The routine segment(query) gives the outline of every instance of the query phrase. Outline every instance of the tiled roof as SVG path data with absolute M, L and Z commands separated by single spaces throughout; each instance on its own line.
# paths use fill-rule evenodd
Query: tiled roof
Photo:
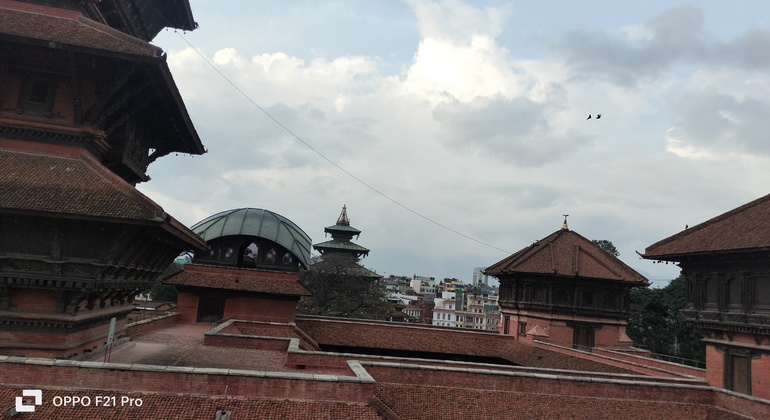
M 176 236 L 201 248 L 205 246 L 202 240 L 180 223 L 164 212 L 161 207 L 118 176 L 104 167 L 89 153 L 80 149 L 58 146 L 45 146 L 58 154 L 50 154 L 37 151 L 38 145 L 0 140 L 0 167 L 3 171 L 0 181 L 0 211 L 9 211 L 81 218 L 92 218 L 141 221 L 160 225 Z
M 122 179 L 102 166 L 89 152 L 73 149 L 72 155 L 58 155 L 7 149 L 0 143 L 0 166 L 4 174 L 0 178 L 0 209 L 114 218 L 154 221 L 162 221 L 165 215 L 162 208 Z
M 508 274 L 517 273 L 546 274 L 567 277 L 578 277 L 613 280 L 643 285 L 648 283 L 647 279 L 617 258 L 605 251 L 589 240 L 577 233 L 567 229 L 561 229 L 487 268 L 484 273 L 497 277 Z
M 309 291 L 298 282 L 296 273 L 288 273 L 224 267 L 205 266 L 194 264 L 184 264 L 184 269 L 166 279 L 164 283 L 172 285 L 255 292 L 275 295 L 294 296 L 310 296 Z
M 160 48 L 87 18 L 76 11 L 7 0 L 0 0 L 0 36 L 13 38 L 31 40 L 49 46 L 76 47 L 138 56 L 159 57 L 162 52 Z
M 770 194 L 760 198 L 694 226 L 653 244 L 646 248 L 643 257 L 651 259 L 670 259 L 675 256 L 686 254 L 715 252 L 720 251 L 753 249 L 760 248 L 770 248 Z
M 215 419 L 218 409 L 230 413 L 230 419 L 373 419 L 380 418 L 372 408 L 367 405 L 314 401 L 276 400 L 236 397 L 169 394 L 107 391 L 103 390 L 43 389 L 43 404 L 35 407 L 35 413 L 19 413 L 19 418 L 59 419 L 58 420 L 95 418 L 104 419 L 173 419 L 178 420 L 191 419 Z M 0 406 L 4 410 L 10 407 L 15 407 L 15 398 L 22 395 L 22 388 L 1 387 L 0 392 Z M 75 396 L 90 398 L 90 405 L 54 405 L 53 398 L 57 396 Z M 112 407 L 96 406 L 96 397 L 115 397 L 116 406 Z M 140 407 L 121 404 L 123 396 L 141 401 Z M 32 403 L 32 397 L 24 397 Z M 186 392 L 181 387 L 179 392 Z

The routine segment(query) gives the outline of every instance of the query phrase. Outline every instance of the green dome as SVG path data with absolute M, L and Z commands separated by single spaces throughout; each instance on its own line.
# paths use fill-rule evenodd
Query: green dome
M 306 268 L 309 264 L 311 239 L 305 232 L 289 219 L 281 215 L 268 210 L 252 208 L 243 208 L 224 211 L 211 216 L 193 225 L 190 229 L 200 236 L 207 242 L 220 237 L 240 235 L 259 237 L 277 243 L 291 252 L 301 263 Z

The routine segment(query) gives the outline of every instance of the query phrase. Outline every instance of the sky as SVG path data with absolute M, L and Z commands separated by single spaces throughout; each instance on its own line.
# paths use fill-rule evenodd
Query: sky
M 473 267 L 486 267 L 560 229 L 566 213 L 570 229 L 589 239 L 612 240 L 624 262 L 661 287 L 680 273 L 675 265 L 658 264 L 638 257 L 649 245 L 768 193 L 770 150 L 770 1 L 676 1 L 473 1 L 446 0 L 298 1 L 190 0 L 198 29 L 192 32 L 165 30 L 152 42 L 166 51 L 168 64 L 207 153 L 201 156 L 168 155 L 149 166 L 151 180 L 138 188 L 187 226 L 223 210 L 247 207 L 267 209 L 289 218 L 319 244 L 345 204 L 352 226 L 363 232 L 355 242 L 372 250 L 361 264 L 381 274 L 472 280 Z

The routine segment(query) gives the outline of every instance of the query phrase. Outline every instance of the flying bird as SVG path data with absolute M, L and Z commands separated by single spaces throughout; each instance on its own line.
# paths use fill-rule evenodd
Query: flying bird
M 600 119 L 602 115 L 603 114 L 597 114 L 597 115 L 596 119 Z
M 591 114 L 589 114 L 589 117 L 588 115 L 587 120 L 592 118 Z

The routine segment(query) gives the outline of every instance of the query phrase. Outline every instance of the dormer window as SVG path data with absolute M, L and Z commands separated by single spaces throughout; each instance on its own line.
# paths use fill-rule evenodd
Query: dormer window
M 52 113 L 56 87 L 56 83 L 52 80 L 46 78 L 33 76 L 26 79 L 23 87 L 19 105 L 17 112 L 29 115 L 50 117 Z

